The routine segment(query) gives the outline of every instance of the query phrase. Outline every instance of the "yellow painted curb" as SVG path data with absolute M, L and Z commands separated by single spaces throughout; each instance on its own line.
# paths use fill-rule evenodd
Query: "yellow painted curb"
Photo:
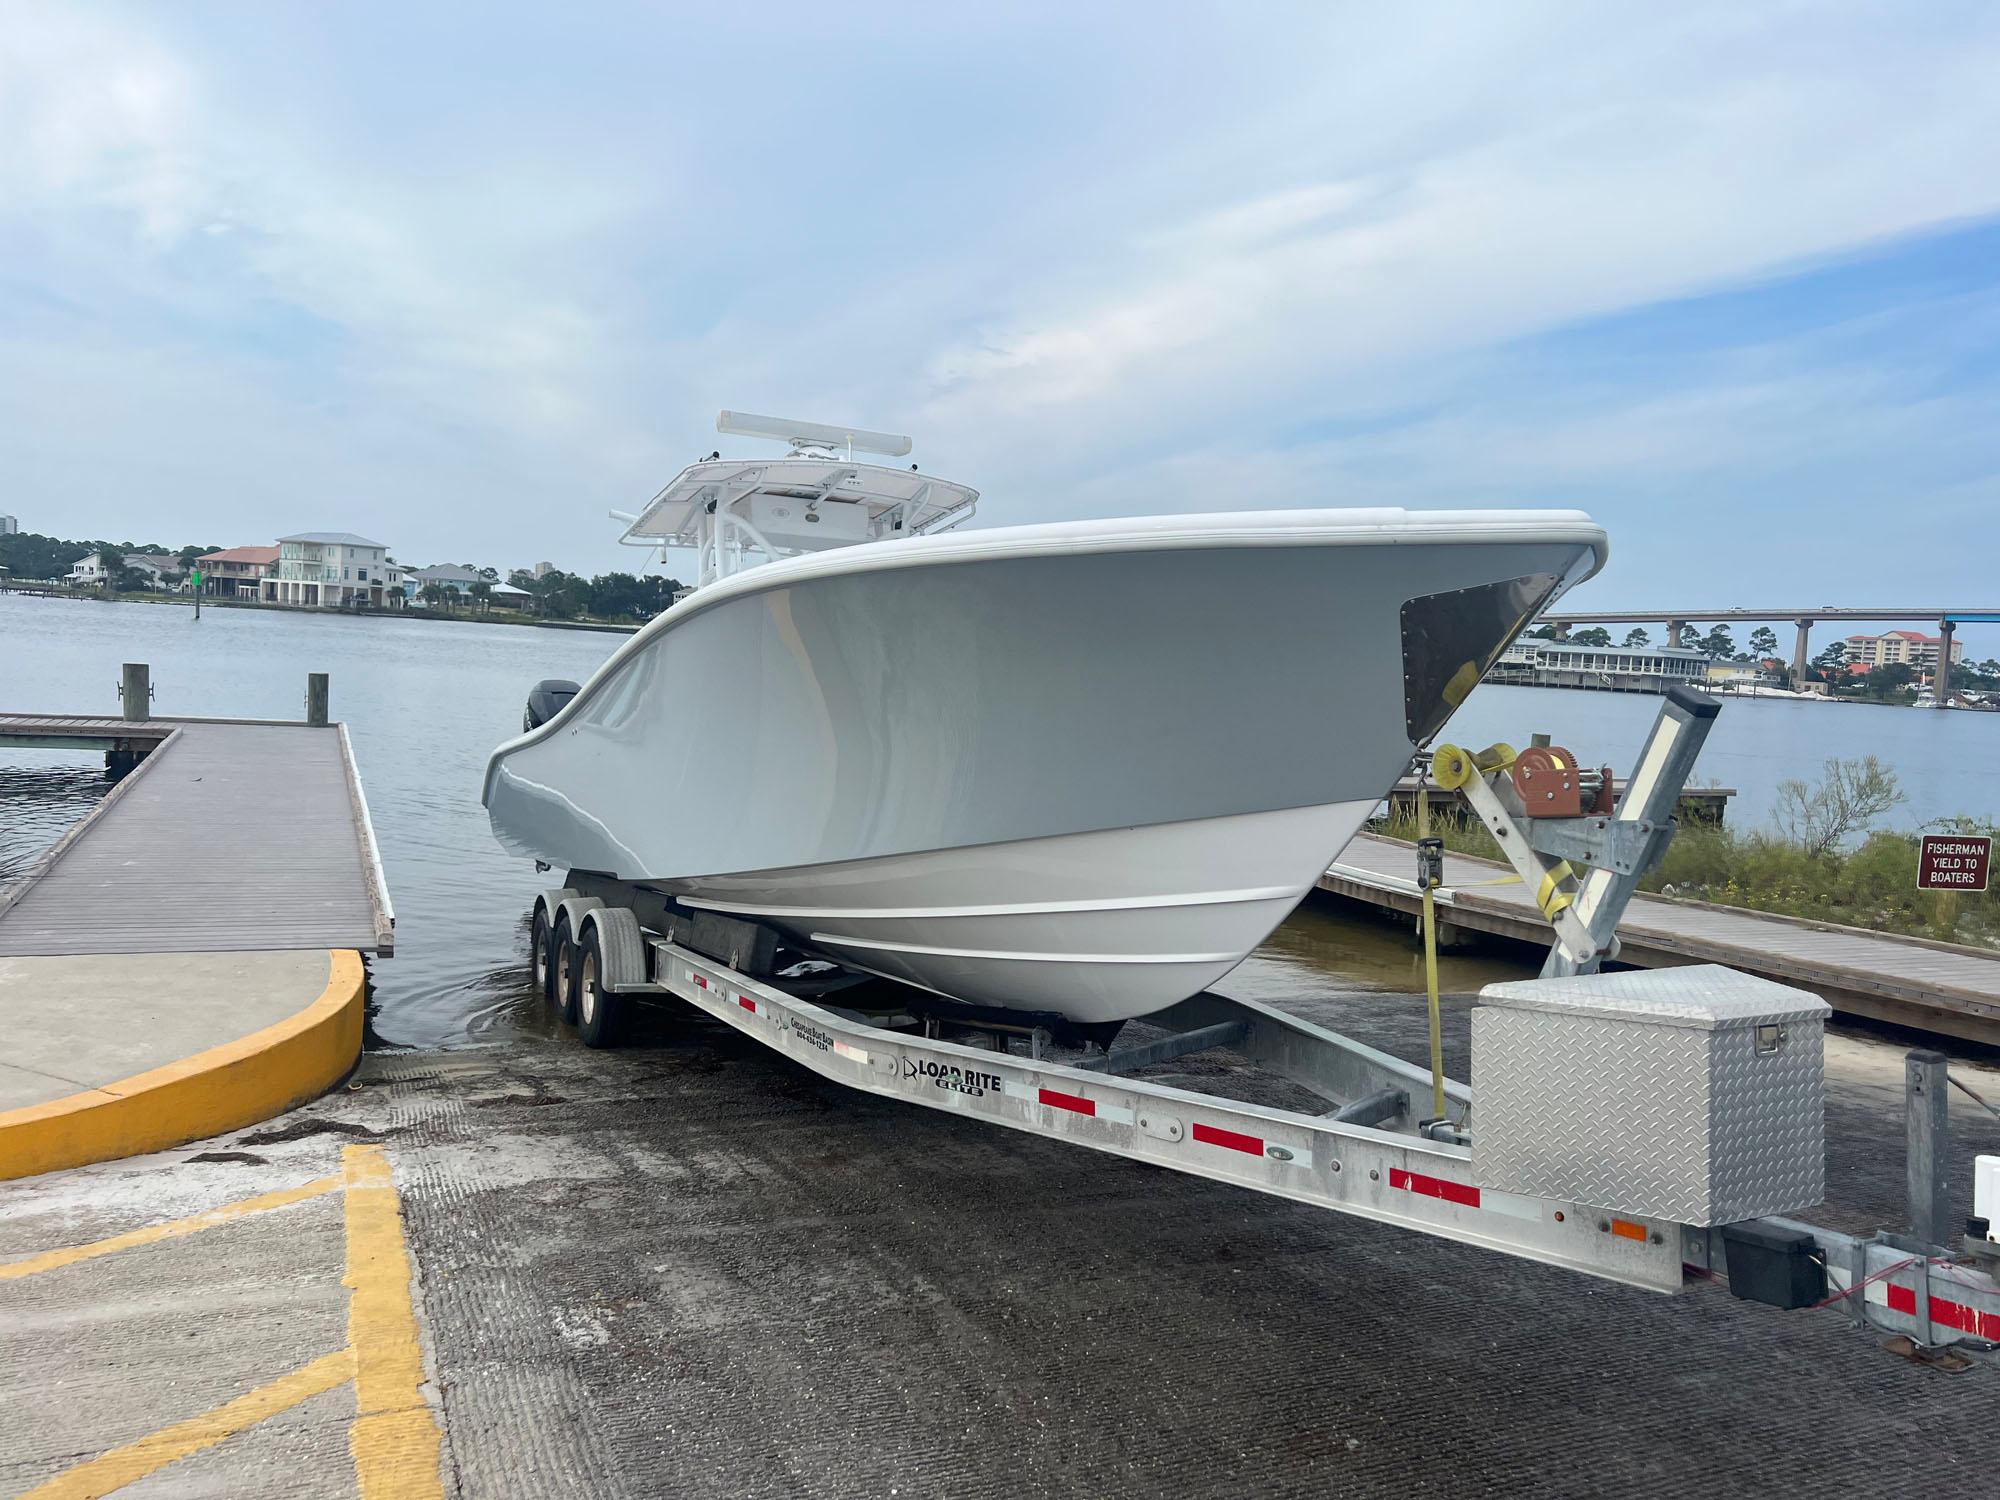
M 117 1082 L 52 1101 L 0 1113 L 0 1181 L 159 1150 L 263 1121 L 324 1092 L 351 1070 L 361 1053 L 365 975 L 359 952 L 331 950 L 328 985 L 312 1004 L 282 1021 L 243 1038 Z

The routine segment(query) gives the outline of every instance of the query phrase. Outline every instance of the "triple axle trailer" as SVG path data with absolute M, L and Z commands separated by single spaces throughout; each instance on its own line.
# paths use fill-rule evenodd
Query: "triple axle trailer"
M 1559 817 L 1534 817 L 1518 788 L 1551 770 L 1545 755 L 1521 778 L 1506 747 L 1438 757 L 1525 878 L 1542 884 L 1556 943 L 1543 979 L 1487 987 L 1473 1021 L 1473 1087 L 1271 1006 L 1205 991 L 1111 1035 L 1032 1013 L 983 1011 L 849 971 L 760 924 L 686 907 L 661 890 L 578 871 L 534 901 L 531 944 L 535 981 L 590 1046 L 615 1046 L 636 1003 L 678 1000 L 843 1086 L 1654 1291 L 1677 1291 L 1689 1275 L 1727 1276 L 1736 1294 L 1788 1306 L 1830 1305 L 1924 1347 L 2000 1344 L 2000 1290 L 1983 1220 L 1955 1247 L 1942 1216 L 1944 1062 L 1911 1062 L 1912 1231 L 1856 1238 L 1792 1219 L 1823 1197 L 1822 1001 L 1718 967 L 1602 974 L 1625 897 L 1671 835 L 1671 808 L 1715 708 L 1692 693 L 1669 698 L 1621 807 L 1578 806 L 1564 787 Z M 1222 1048 L 1254 1068 L 1204 1072 L 1197 1089 L 1177 1063 Z M 1284 1106 L 1209 1091 L 1241 1081 Z

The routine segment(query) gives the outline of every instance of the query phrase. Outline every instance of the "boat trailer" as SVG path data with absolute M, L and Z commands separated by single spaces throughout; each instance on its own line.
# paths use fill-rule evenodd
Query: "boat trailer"
M 1717 709 L 1702 694 L 1670 692 L 1619 807 L 1606 806 L 1610 776 L 1582 772 L 1567 753 L 1438 750 L 1430 765 L 1442 786 L 1456 784 L 1549 916 L 1555 940 L 1542 978 L 1487 986 L 1473 1015 L 1473 1086 L 1258 1002 L 1204 992 L 1130 1025 L 1122 1040 L 1020 1012 L 973 1014 L 927 993 L 853 974 L 758 924 L 684 907 L 657 889 L 580 872 L 537 897 L 531 918 L 534 978 L 588 1046 L 615 1046 L 634 1002 L 671 996 L 840 1085 L 1657 1292 L 1679 1290 L 1688 1278 L 1725 1277 L 1735 1295 L 1784 1307 L 1841 1307 L 1857 1326 L 1901 1336 L 1919 1356 L 1952 1359 L 2000 1345 L 1999 1158 L 1978 1158 L 1976 1215 L 1957 1237 L 1948 1221 L 1948 1069 L 1939 1053 L 1910 1053 L 1906 1083 L 1910 1218 L 1908 1230 L 1857 1238 L 1796 1219 L 1824 1198 L 1822 1025 L 1829 1008 L 1815 996 L 1715 966 L 1602 974 L 1626 900 L 1672 839 L 1674 804 Z M 1285 1109 L 1140 1076 L 1143 1071 L 1218 1048 L 1232 1050 L 1314 1103 Z

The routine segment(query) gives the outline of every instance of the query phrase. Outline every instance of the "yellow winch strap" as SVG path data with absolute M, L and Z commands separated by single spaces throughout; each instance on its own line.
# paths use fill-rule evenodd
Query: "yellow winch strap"
M 1572 904 L 1573 896 L 1560 889 L 1561 882 L 1573 878 L 1574 871 L 1567 861 L 1559 861 L 1544 876 L 1537 893 L 1537 904 L 1544 915 L 1552 920 L 1558 913 Z

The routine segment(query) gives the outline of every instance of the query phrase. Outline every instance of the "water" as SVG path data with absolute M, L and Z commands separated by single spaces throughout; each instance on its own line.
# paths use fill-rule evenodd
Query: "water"
M 1963 814 L 2000 822 L 2000 714 L 1932 711 L 1881 705 L 1726 698 L 1695 770 L 1694 782 L 1737 788 L 1726 815 L 1731 826 L 1764 827 L 1771 820 L 1778 784 L 1789 777 L 1817 780 L 1827 759 L 1874 755 L 1895 771 L 1908 800 L 1885 817 L 1884 826 L 1911 829 L 1934 818 Z M 1440 737 L 1474 750 L 1497 740 L 1524 747 L 1533 732 L 1547 732 L 1587 763 L 1611 764 L 1621 776 L 1629 773 L 1662 700 L 1649 695 L 1491 685 L 1477 689 Z
M 114 714 L 122 662 L 151 663 L 157 713 L 298 718 L 308 671 L 329 672 L 334 714 L 349 723 L 398 917 L 397 955 L 374 965 L 379 1037 L 404 1046 L 452 1046 L 546 1028 L 526 970 L 524 912 L 544 879 L 495 844 L 478 797 L 487 753 L 518 730 L 526 691 L 538 677 L 585 678 L 623 639 L 618 635 L 492 624 L 216 609 L 196 622 L 184 607 L 0 596 L 0 710 Z M 1877 753 L 1897 768 L 1912 796 L 1904 821 L 1960 811 L 2000 817 L 2000 778 L 1991 752 L 2000 745 L 2000 716 L 1758 701 L 1726 704 L 1698 774 L 1742 790 L 1729 816 L 1738 822 L 1766 817 L 1778 779 L 1814 769 L 1825 757 Z M 1405 994 L 1422 987 L 1420 960 L 1397 926 L 1310 902 L 1229 982 L 1232 992 L 1280 1003 L 1328 977 Z M 1627 767 L 1659 704 L 1647 697 L 1490 686 L 1477 693 L 1446 733 L 1472 746 L 1546 730 L 1581 754 Z M 94 753 L 0 751 L 0 882 L 18 873 L 103 793 L 102 756 Z M 1440 982 L 1454 992 L 1526 972 L 1508 958 L 1447 958 Z

